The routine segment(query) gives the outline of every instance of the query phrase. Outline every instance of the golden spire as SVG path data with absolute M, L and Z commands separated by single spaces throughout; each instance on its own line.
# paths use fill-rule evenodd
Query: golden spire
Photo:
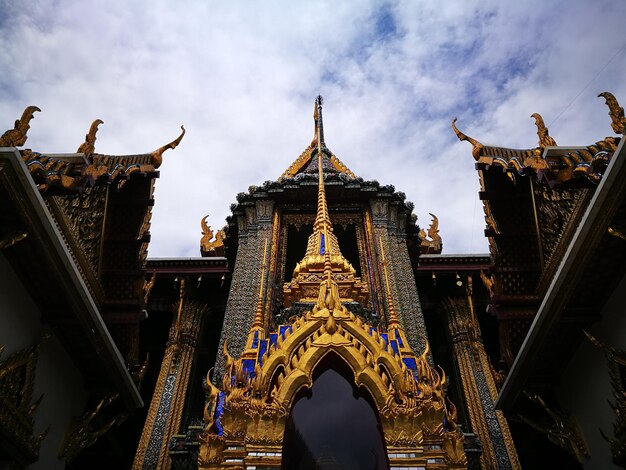
M 258 299 L 257 307 L 253 324 L 251 329 L 262 329 L 264 321 L 264 317 L 263 306 L 264 295 L 265 273 L 267 265 L 267 256 L 268 240 L 266 240 L 264 247 L 263 263 L 261 273 L 261 278 Z
M 316 119 L 316 136 L 318 151 L 317 155 L 318 161 L 318 197 L 317 212 L 313 230 L 319 232 L 325 237 L 320 238 L 320 254 L 328 254 L 333 248 L 325 245 L 325 241 L 328 241 L 328 231 L 332 232 L 332 224 L 330 220 L 326 198 L 323 171 L 322 146 L 323 140 L 322 108 L 323 99 L 319 94 L 316 100 L 316 107 L 315 111 Z
M 343 300 L 348 301 L 354 300 L 364 302 L 368 297 L 367 287 L 360 279 L 355 276 L 356 271 L 340 252 L 338 240 L 334 234 L 329 214 L 325 191 L 322 150 L 324 143 L 322 113 L 323 97 L 317 96 L 315 103 L 314 113 L 316 132 L 312 144 L 317 146 L 318 180 L 318 191 L 317 208 L 313 231 L 308 240 L 306 253 L 303 259 L 299 262 L 294 270 L 292 281 L 284 286 L 284 292 L 285 306 L 289 306 L 292 302 L 319 302 L 322 296 L 327 297 L 327 289 L 331 289 L 331 294 L 337 294 L 341 291 Z M 341 274 L 340 289 L 335 286 L 334 291 L 332 285 L 337 283 L 333 279 L 333 273 Z M 324 295 L 320 290 L 324 288 Z

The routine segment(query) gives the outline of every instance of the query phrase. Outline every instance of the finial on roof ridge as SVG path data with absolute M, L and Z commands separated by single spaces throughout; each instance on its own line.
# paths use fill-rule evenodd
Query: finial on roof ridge
M 181 125 L 182 132 L 175 140 L 163 146 L 151 153 L 151 162 L 155 168 L 159 168 L 162 163 L 162 155 L 166 150 L 175 148 L 181 143 L 182 139 L 186 132 L 184 126 Z
M 23 146 L 27 139 L 27 132 L 30 127 L 29 123 L 33 118 L 35 112 L 39 112 L 42 110 L 36 106 L 28 106 L 22 114 L 21 118 L 15 121 L 14 128 L 6 131 L 0 138 L 0 147 L 14 147 Z
M 607 104 L 609 108 L 609 115 L 612 120 L 611 126 L 613 130 L 616 134 L 626 134 L 626 119 L 624 113 L 624 108 L 620 107 L 619 103 L 613 94 L 609 92 L 603 92 L 598 95 L 598 97 L 604 97 Z
M 322 96 L 318 95 L 315 100 L 314 105 L 314 137 L 310 145 L 311 149 L 318 147 L 318 133 L 321 137 L 321 146 L 326 147 L 324 139 L 323 127 L 322 108 L 324 101 Z
M 96 134 L 98 130 L 98 125 L 105 123 L 100 119 L 95 119 L 92 123 L 88 132 L 85 137 L 85 141 L 81 144 L 77 150 L 77 153 L 82 153 L 86 156 L 92 155 L 95 151 Z
M 457 118 L 455 117 L 451 124 L 453 130 L 461 142 L 462 141 L 466 141 L 470 142 L 473 147 L 472 154 L 475 160 L 478 160 L 480 156 L 480 153 L 483 147 L 483 144 L 461 132 L 456 125 Z
M 551 146 L 557 146 L 556 141 L 551 137 L 542 117 L 539 113 L 533 113 L 530 117 L 535 119 L 535 123 L 537 127 L 537 134 L 539 138 L 539 147 L 545 148 Z

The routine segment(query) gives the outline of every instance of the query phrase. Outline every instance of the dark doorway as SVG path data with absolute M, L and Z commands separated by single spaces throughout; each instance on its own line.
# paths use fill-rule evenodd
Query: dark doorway
M 368 393 L 354 387 L 353 374 L 343 360 L 333 354 L 329 354 L 317 368 L 312 389 L 296 399 L 287 422 L 283 441 L 282 468 L 292 470 L 318 470 L 355 469 L 380 470 L 389 468 L 381 426 L 376 412 L 372 405 Z

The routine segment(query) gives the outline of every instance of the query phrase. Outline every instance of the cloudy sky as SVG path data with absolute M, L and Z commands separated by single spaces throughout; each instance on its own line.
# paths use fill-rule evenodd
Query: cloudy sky
M 26 147 L 48 153 L 75 152 L 93 119 L 102 118 L 96 149 L 103 154 L 146 153 L 177 137 L 181 123 L 189 131 L 178 149 L 166 152 L 157 185 L 150 256 L 199 256 L 200 220 L 206 213 L 213 228 L 222 226 L 237 193 L 279 176 L 310 142 L 313 133 L 312 110 L 314 97 L 320 92 L 325 98 L 324 119 L 327 146 L 357 175 L 395 186 L 413 201 L 421 226 L 429 225 L 429 211 L 439 216 L 445 253 L 487 252 L 482 207 L 477 198 L 478 182 L 469 145 L 457 141 L 449 126 L 455 115 L 460 129 L 485 143 L 520 148 L 536 147 L 537 137 L 531 114 L 539 111 L 559 145 L 587 145 L 612 134 L 605 104 L 596 94 L 609 90 L 626 105 L 626 4 L 623 0 L 506 2 L 485 0 L 380 2 L 295 1 L 273 2 L 149 1 L 62 1 L 0 0 L 0 128 L 8 130 L 27 104 L 39 106 Z

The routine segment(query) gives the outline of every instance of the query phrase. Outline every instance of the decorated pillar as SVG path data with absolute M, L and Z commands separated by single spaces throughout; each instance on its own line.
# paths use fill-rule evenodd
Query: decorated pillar
M 273 211 L 274 201 L 268 200 L 260 200 L 244 208 L 244 213 L 236 215 L 237 220 L 239 243 L 228 301 L 218 351 L 223 350 L 224 344 L 227 340 L 229 350 L 238 356 L 245 350 L 246 340 L 254 319 L 258 301 L 257 297 L 250 293 L 258 291 L 262 275 L 262 271 L 265 270 L 264 278 L 266 283 L 271 263 L 267 263 L 263 267 L 263 257 L 264 247 L 272 241 Z M 224 358 L 218 354 L 215 377 L 219 380 L 224 370 Z M 270 255 L 275 254 L 276 246 L 268 246 Z
M 366 211 L 366 229 L 370 244 L 376 248 L 378 271 L 381 272 L 382 248 L 389 254 L 388 282 L 390 286 L 387 294 L 379 293 L 379 295 L 391 295 L 393 303 L 397 308 L 400 321 L 407 335 L 408 340 L 412 349 L 420 354 L 426 349 L 427 334 L 419 298 L 406 243 L 406 220 L 399 220 L 397 207 L 393 206 L 386 200 L 374 199 L 371 203 L 371 215 Z M 388 301 L 384 301 L 383 305 L 388 305 Z
M 170 438 L 179 432 L 183 415 L 183 410 L 191 371 L 196 355 L 196 349 L 203 315 L 206 311 L 205 305 L 187 301 L 185 297 L 185 280 L 181 279 L 179 298 L 159 375 L 133 465 L 132 469 L 168 469 L 171 465 L 168 449 Z
M 479 436 L 482 446 L 481 467 L 493 469 L 518 469 L 520 465 L 507 422 L 502 412 L 494 408 L 498 394 L 491 366 L 483 344 L 477 319 L 475 315 L 472 298 L 472 278 L 468 277 L 465 297 L 449 297 L 444 300 L 443 306 L 447 314 L 448 326 L 452 341 L 454 358 L 460 376 L 471 428 Z

